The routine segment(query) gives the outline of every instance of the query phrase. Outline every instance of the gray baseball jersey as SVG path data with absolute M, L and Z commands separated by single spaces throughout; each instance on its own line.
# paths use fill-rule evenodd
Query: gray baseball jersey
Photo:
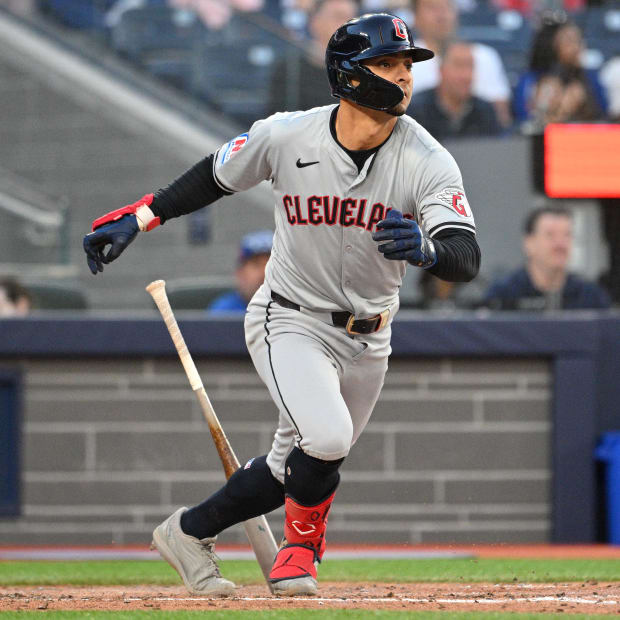
M 431 237 L 448 227 L 475 231 L 474 219 L 467 201 L 459 169 L 451 155 L 416 121 L 405 115 L 398 119 L 391 136 L 379 150 L 366 161 L 361 171 L 334 139 L 330 130 L 330 118 L 334 104 L 302 112 L 279 113 L 255 123 L 249 131 L 222 146 L 214 156 L 214 177 L 223 190 L 235 192 L 245 190 L 264 180 L 271 182 L 275 198 L 275 232 L 272 255 L 266 270 L 266 282 L 271 289 L 304 307 L 320 311 L 348 310 L 359 317 L 371 316 L 395 305 L 406 262 L 385 260 L 370 235 L 391 208 L 415 219 Z

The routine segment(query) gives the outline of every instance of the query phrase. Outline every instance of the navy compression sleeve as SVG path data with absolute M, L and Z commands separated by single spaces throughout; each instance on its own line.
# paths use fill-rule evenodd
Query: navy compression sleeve
M 427 270 L 432 274 L 443 280 L 455 282 L 467 282 L 472 280 L 477 274 L 479 270 L 481 257 L 480 249 L 473 233 L 459 229 L 452 228 L 441 231 L 433 238 L 437 256 L 437 261 L 435 265 Z
M 225 192 L 215 181 L 213 170 L 213 153 L 196 164 L 165 188 L 159 190 L 155 193 L 153 202 L 150 207 L 154 214 L 159 217 L 162 224 L 169 219 L 190 213 L 210 204 L 225 195 L 230 195 L 230 192 Z

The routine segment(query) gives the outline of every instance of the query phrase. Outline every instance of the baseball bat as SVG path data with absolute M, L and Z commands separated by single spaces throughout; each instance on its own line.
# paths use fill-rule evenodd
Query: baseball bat
M 157 280 L 149 284 L 145 289 L 152 297 L 160 312 L 172 339 L 192 388 L 199 402 L 224 468 L 226 480 L 240 467 L 239 463 L 219 421 L 206 392 L 199 374 L 176 321 L 165 290 L 165 281 Z M 268 578 L 277 550 L 277 545 L 264 515 L 244 521 L 245 531 L 268 585 L 272 589 Z

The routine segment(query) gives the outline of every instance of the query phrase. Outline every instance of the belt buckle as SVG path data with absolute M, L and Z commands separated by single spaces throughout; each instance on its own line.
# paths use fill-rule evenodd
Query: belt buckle
M 351 314 L 349 318 L 345 327 L 347 333 L 351 335 L 356 335 L 360 332 L 353 331 L 352 327 L 355 320 L 355 315 Z
M 389 319 L 390 313 L 389 308 L 376 315 L 365 320 L 379 319 L 377 326 L 372 333 L 378 332 L 386 326 Z M 356 320 L 354 315 L 352 313 L 348 320 L 345 328 L 347 333 L 351 335 L 359 335 L 363 333 L 353 330 L 353 324 Z
M 389 319 L 390 313 L 390 311 L 388 307 L 387 309 L 383 311 L 379 314 L 380 318 L 379 324 L 375 330 L 375 332 L 377 332 L 384 328 L 387 324 Z

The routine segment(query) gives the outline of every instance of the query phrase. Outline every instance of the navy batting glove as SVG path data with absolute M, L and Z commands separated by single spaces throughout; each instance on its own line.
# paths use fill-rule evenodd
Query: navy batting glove
M 415 220 L 403 218 L 402 212 L 392 209 L 388 213 L 385 219 L 377 223 L 377 231 L 372 234 L 373 241 L 389 241 L 378 246 L 378 250 L 383 253 L 385 258 L 391 260 L 405 260 L 413 265 L 425 268 L 431 268 L 436 262 L 436 253 L 432 240 L 426 236 Z
M 103 264 L 107 264 L 115 260 L 134 239 L 139 231 L 136 215 L 130 214 L 122 217 L 118 220 L 104 225 L 84 237 L 83 244 L 84 251 L 86 252 L 88 265 L 93 275 L 103 271 Z M 105 255 L 104 250 L 107 245 L 112 245 Z

